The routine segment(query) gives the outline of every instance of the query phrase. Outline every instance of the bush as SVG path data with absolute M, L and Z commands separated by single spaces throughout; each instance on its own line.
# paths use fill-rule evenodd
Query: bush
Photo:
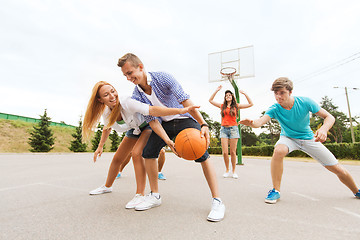
M 337 159 L 347 159 L 360 160 L 360 143 L 331 143 L 329 144 L 324 144 L 334 155 Z M 272 156 L 274 149 L 274 145 L 266 145 L 262 146 L 253 146 L 249 147 L 245 146 L 242 147 L 242 154 L 245 156 Z M 287 157 L 310 157 L 305 153 L 301 151 L 297 150 L 290 153 Z M 208 150 L 210 154 L 221 154 L 222 152 L 221 147 L 212 147 Z
M 349 159 L 360 160 L 360 143 L 353 143 L 355 144 L 349 143 L 334 143 L 330 144 L 324 144 L 335 156 L 335 157 L 340 159 L 345 158 Z
M 208 150 L 209 154 L 222 154 L 222 148 L 220 147 L 210 147 Z

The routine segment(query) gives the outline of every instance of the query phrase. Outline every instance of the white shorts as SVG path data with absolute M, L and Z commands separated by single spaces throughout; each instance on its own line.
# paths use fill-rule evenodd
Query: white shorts
M 335 157 L 323 144 L 319 142 L 315 142 L 315 140 L 314 139 L 308 140 L 297 139 L 291 138 L 284 136 L 280 136 L 280 138 L 275 145 L 276 146 L 280 144 L 284 144 L 288 147 L 289 153 L 295 150 L 300 150 L 304 152 L 319 162 L 324 166 L 332 166 L 338 164 L 338 160 Z

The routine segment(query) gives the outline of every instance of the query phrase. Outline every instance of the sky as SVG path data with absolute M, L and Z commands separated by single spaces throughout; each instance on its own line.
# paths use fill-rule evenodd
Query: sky
M 310 97 L 319 103 L 324 96 L 328 96 L 341 111 L 348 114 L 344 87 L 347 87 L 352 116 L 360 116 L 360 90 L 352 90 L 360 87 L 360 0 L 255 0 L 251 1 L 239 0 L 206 1 L 136 0 L 128 1 L 116 0 L 102 1 L 86 0 L 58 1 L 32 0 L 4 0 L 0 9 L 0 27 L 1 31 L 0 46 L 0 112 L 36 118 L 43 114 L 45 109 L 52 121 L 76 125 L 85 112 L 92 88 L 97 81 L 107 81 L 114 85 L 120 95 L 131 95 L 134 85 L 126 80 L 117 64 L 119 58 L 129 52 L 136 54 L 143 62 L 147 71 L 164 71 L 170 73 L 180 82 L 195 104 L 200 106 L 213 120 L 220 121 L 220 111 L 207 101 L 220 83 L 223 87 L 214 100 L 222 103 L 225 90 L 233 87 L 227 82 L 208 83 L 208 53 L 254 45 L 255 76 L 237 80 L 238 87 L 248 94 L 254 103 L 253 107 L 241 111 L 241 118 L 257 118 L 275 102 L 273 94 L 270 90 L 271 84 L 277 77 L 287 77 L 294 81 L 293 95 Z M 242 95 L 239 102 L 247 102 Z

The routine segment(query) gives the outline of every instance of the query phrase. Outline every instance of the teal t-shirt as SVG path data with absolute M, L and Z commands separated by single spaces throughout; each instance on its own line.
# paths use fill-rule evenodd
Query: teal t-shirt
M 321 109 L 317 103 L 311 99 L 307 97 L 298 97 L 294 96 L 294 103 L 293 107 L 289 110 L 284 109 L 280 104 L 276 103 L 271 106 L 264 114 L 272 118 L 276 119 L 280 123 L 281 129 L 281 135 L 283 135 L 291 138 L 308 140 L 313 138 L 314 136 L 313 132 L 310 127 L 310 116 L 309 112 L 316 113 Z

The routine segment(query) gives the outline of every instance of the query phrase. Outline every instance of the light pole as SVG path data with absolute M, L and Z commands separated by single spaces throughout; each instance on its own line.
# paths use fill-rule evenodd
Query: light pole
M 347 103 L 349 115 L 350 123 L 350 128 L 351 132 L 352 142 L 355 143 L 355 139 L 353 127 L 351 114 L 349 100 L 348 98 L 347 87 L 344 87 L 346 96 Z M 356 90 L 360 89 L 358 88 L 352 88 L 350 89 Z M 336 88 L 340 88 L 338 87 L 333 87 Z

